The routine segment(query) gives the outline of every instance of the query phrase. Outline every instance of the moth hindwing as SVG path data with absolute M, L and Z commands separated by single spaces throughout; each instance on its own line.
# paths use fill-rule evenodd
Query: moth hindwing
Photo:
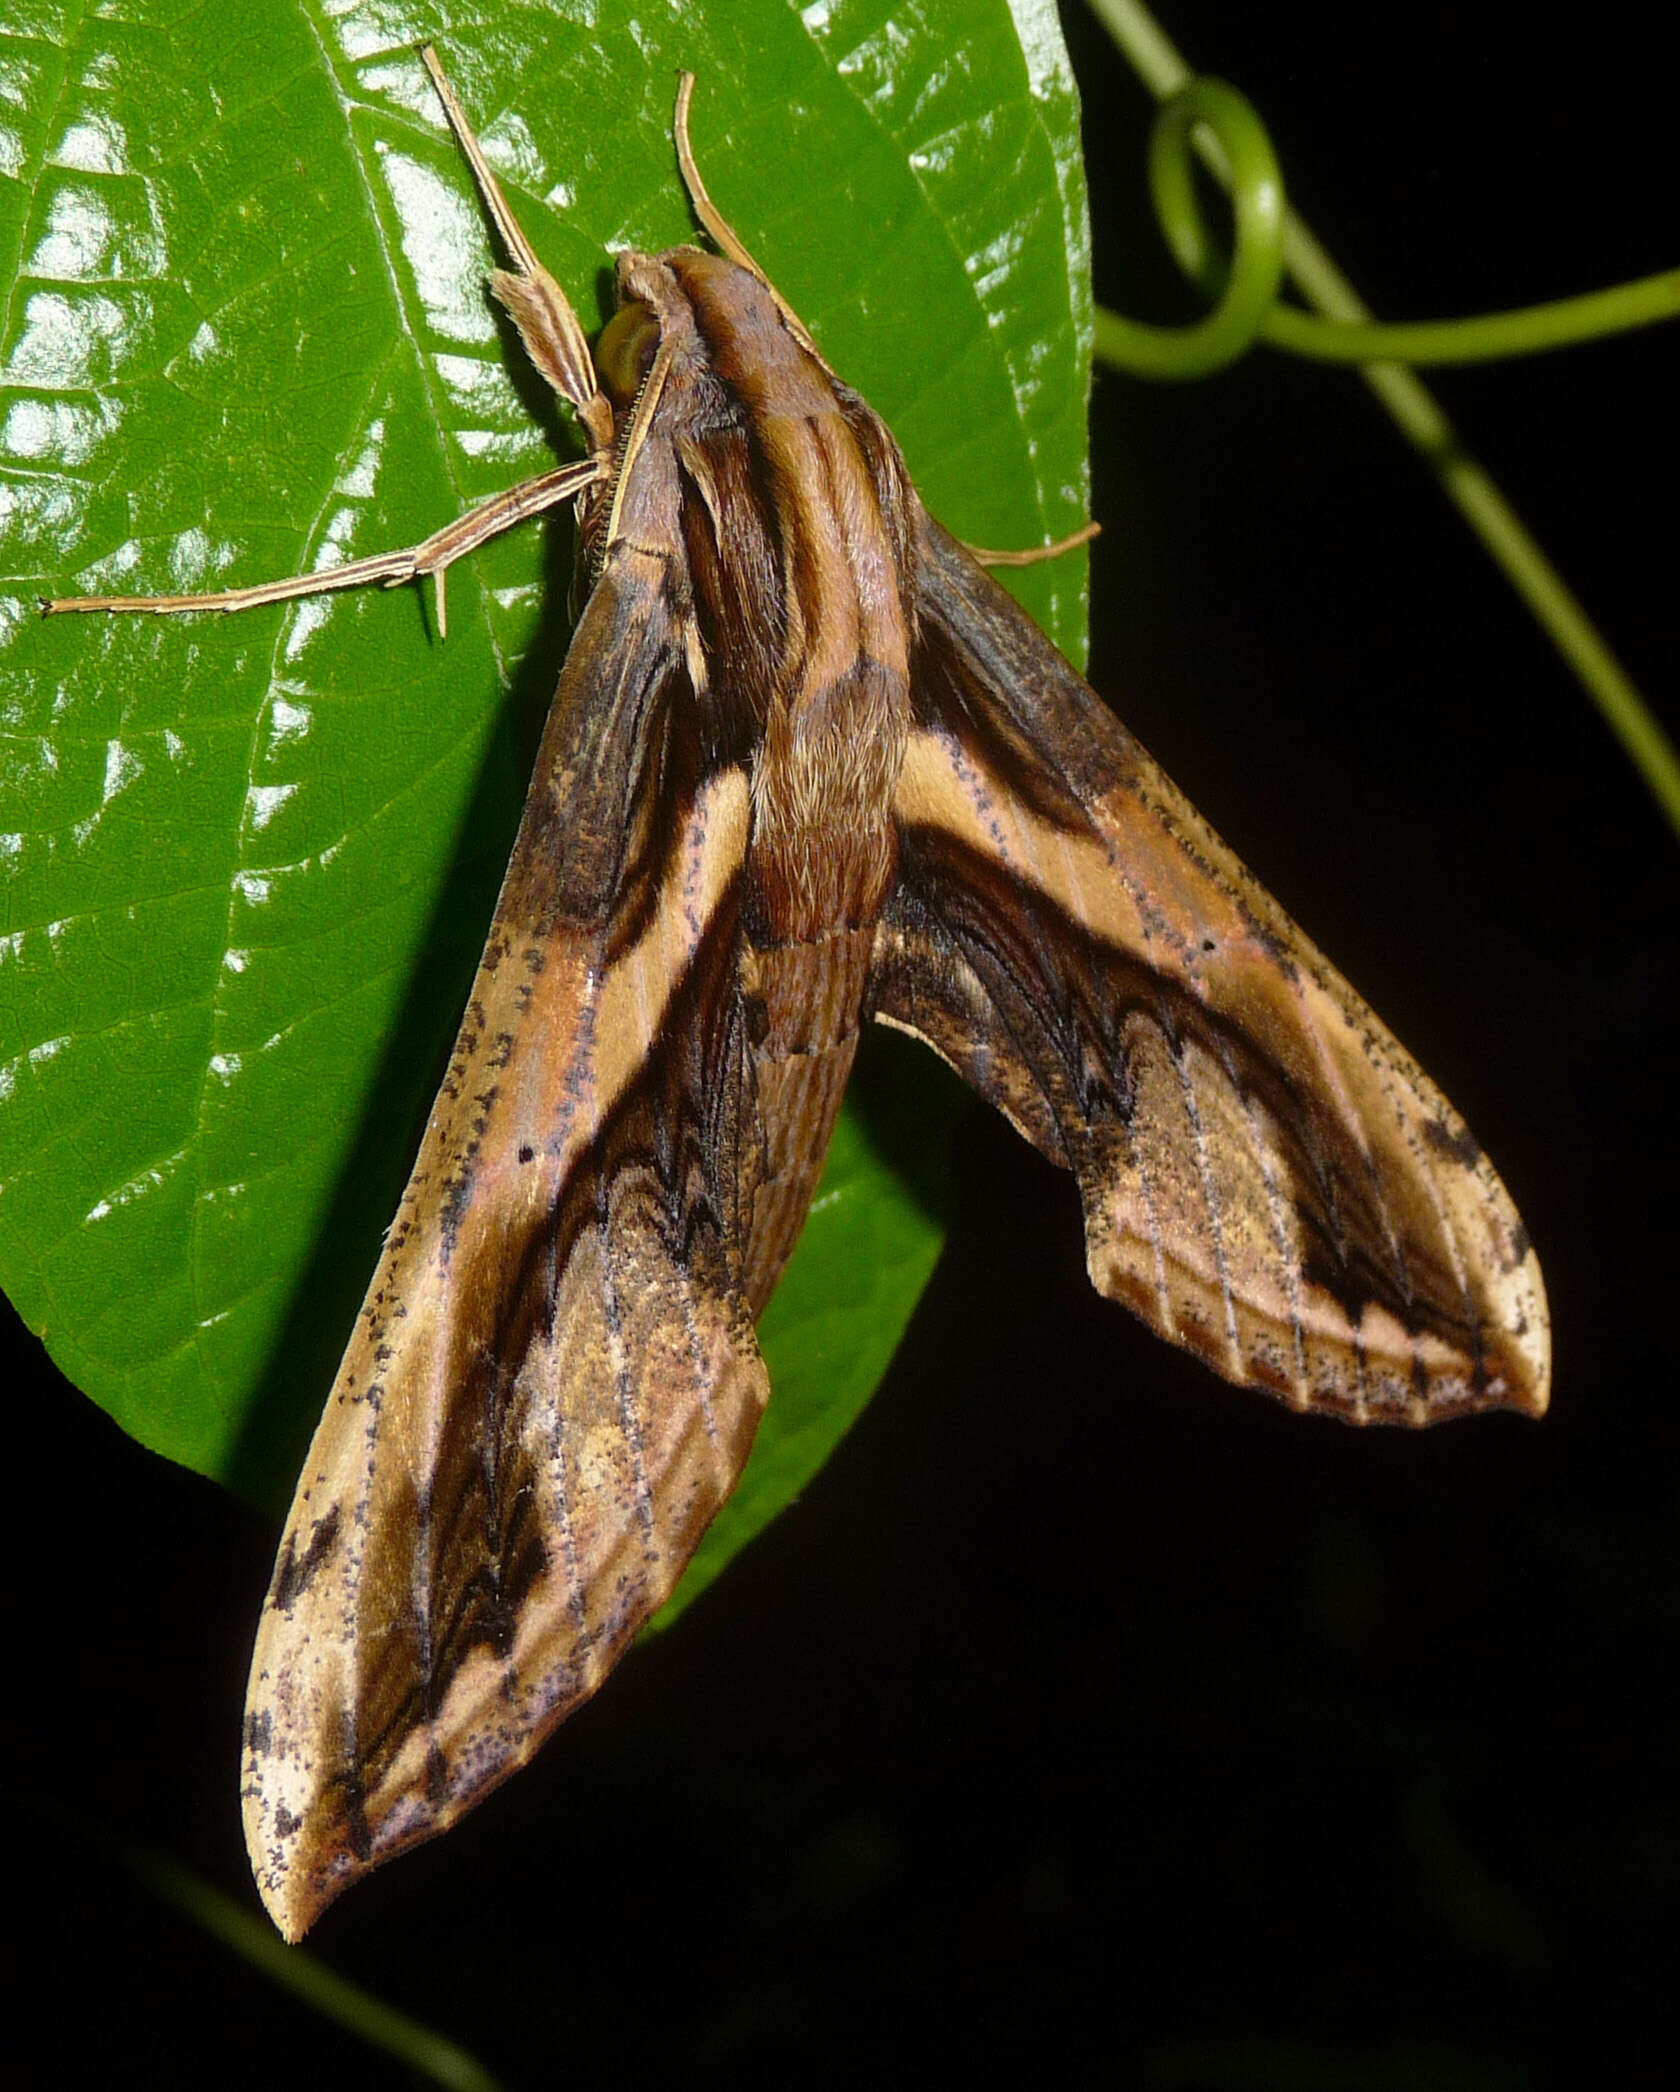
M 1092 1281 L 1229 1379 L 1349 1420 L 1418 1423 L 1495 1406 L 1542 1412 L 1550 1382 L 1547 1312 L 1537 1261 L 1501 1182 L 1447 1101 L 973 557 L 925 513 L 888 428 L 831 369 L 707 196 L 686 141 L 687 78 L 673 128 L 690 201 L 716 249 L 617 256 L 618 309 L 592 355 L 566 296 L 533 255 L 430 52 L 426 62 L 512 265 L 490 278 L 537 367 L 576 413 L 590 451 L 400 553 L 218 599 L 70 600 L 54 608 L 223 607 L 442 571 L 484 537 L 546 506 L 576 501 L 586 598 L 551 709 L 521 826 L 449 1070 L 298 1486 L 252 1659 L 243 1774 L 247 1837 L 262 1898 L 290 1939 L 359 1873 L 456 1820 L 592 1692 L 672 1586 L 745 1463 L 769 1391 L 753 1328 L 801 1229 L 866 1015 L 923 1039 L 1079 1185 Z

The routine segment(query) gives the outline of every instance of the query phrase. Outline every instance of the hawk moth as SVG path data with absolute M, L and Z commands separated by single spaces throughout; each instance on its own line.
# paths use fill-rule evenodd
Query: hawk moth
M 260 1893 L 290 1939 L 362 1872 L 459 1818 L 594 1690 L 673 1585 L 744 1465 L 769 1391 L 753 1328 L 802 1227 L 865 1017 L 921 1038 L 1079 1184 L 1092 1281 L 1232 1381 L 1356 1421 L 1423 1422 L 1485 1408 L 1545 1409 L 1550 1345 L 1540 1270 L 1508 1194 L 1442 1095 L 968 551 L 926 514 L 888 428 L 839 377 L 709 199 L 688 146 L 686 75 L 673 130 L 694 211 L 715 246 L 617 257 L 618 309 L 591 353 L 570 301 L 532 252 L 430 52 L 425 61 L 513 266 L 490 277 L 538 370 L 576 414 L 589 451 L 402 551 L 211 598 L 63 599 L 53 609 L 231 609 L 334 588 L 433 576 L 489 535 L 566 500 L 577 504 L 581 605 L 499 902 L 442 1090 L 300 1480 L 255 1643 L 244 1740 L 245 1826 Z

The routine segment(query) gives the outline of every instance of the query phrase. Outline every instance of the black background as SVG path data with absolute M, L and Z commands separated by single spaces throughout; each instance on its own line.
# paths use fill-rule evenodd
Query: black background
M 1677 844 L 1607 731 L 1356 377 L 1260 354 L 1213 382 L 1171 389 L 1105 378 L 1095 392 L 1094 681 L 1444 1085 L 1500 1164 L 1539 1245 L 1554 1308 L 1558 1385 L 1544 1424 L 1491 1418 L 1417 1438 L 1310 1424 L 1219 1384 L 1088 1292 L 1072 1189 L 979 1109 L 961 1122 L 950 1249 L 887 1384 L 820 1480 L 674 1633 L 639 1653 L 527 1772 L 457 1831 L 355 1890 L 312 1942 L 332 1966 L 460 2040 L 512 2085 L 852 2083 L 936 2072 L 1076 2085 L 1487 2088 L 1631 2081 L 1671 2024 L 1680 1864 L 1676 1379 L 1671 1311 Z M 22 1798 L 7 1814 L 7 2049 L 50 2043 L 42 2081 L 404 2084 L 401 2067 L 310 2012 L 153 1897 L 108 1856 L 113 1836 L 174 1853 L 253 1910 L 234 1798 L 235 1739 L 250 1635 L 276 1535 L 223 1493 L 142 1453 L 51 1374 L 15 1325 L 8 1335 L 7 1662 L 0 1769 Z M 1166 21 L 1191 59 L 1243 85 L 1270 121 L 1296 205 L 1383 316 L 1422 318 L 1510 306 L 1674 265 L 1671 86 L 1637 9 L 1612 0 L 1566 38 L 1518 7 L 1175 4 Z M 1463 434 L 1528 520 L 1675 731 L 1672 331 L 1432 381 Z M 1144 317 L 1188 318 L 1143 192 L 1146 98 L 1088 20 L 1068 13 L 1087 109 L 1100 298 Z

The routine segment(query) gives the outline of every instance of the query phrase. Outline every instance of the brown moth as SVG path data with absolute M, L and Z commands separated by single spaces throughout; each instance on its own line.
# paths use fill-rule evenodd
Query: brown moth
M 753 1327 L 802 1228 L 865 1016 L 920 1037 L 1079 1183 L 1093 1283 L 1230 1380 L 1348 1420 L 1419 1424 L 1496 1406 L 1541 1413 L 1549 1387 L 1548 1317 L 1536 1256 L 1498 1176 L 1441 1094 L 1015 605 L 922 507 L 888 428 L 834 372 L 707 197 L 687 144 L 685 75 L 674 136 L 694 212 L 718 249 L 617 256 L 618 309 L 591 356 L 569 301 L 533 255 L 429 51 L 430 72 L 514 266 L 490 277 L 537 367 L 578 416 L 591 450 L 405 551 L 222 597 L 61 601 L 53 609 L 233 608 L 336 587 L 434 575 L 522 515 L 576 499 L 585 600 L 548 720 L 523 820 L 450 1067 L 298 1487 L 255 1645 L 244 1745 L 244 1821 L 262 1900 L 291 1940 L 358 1874 L 446 1827 L 518 1766 L 605 1675 L 670 1590 L 744 1466 L 769 1390 Z

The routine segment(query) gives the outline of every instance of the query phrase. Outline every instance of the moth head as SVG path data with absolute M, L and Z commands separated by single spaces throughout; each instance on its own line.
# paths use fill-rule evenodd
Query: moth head
M 669 256 L 654 256 L 626 249 L 616 256 L 616 310 L 597 339 L 594 354 L 600 381 L 620 417 L 634 406 L 662 344 L 671 344 L 678 354 L 694 340 L 694 322 L 689 298 L 668 265 Z

